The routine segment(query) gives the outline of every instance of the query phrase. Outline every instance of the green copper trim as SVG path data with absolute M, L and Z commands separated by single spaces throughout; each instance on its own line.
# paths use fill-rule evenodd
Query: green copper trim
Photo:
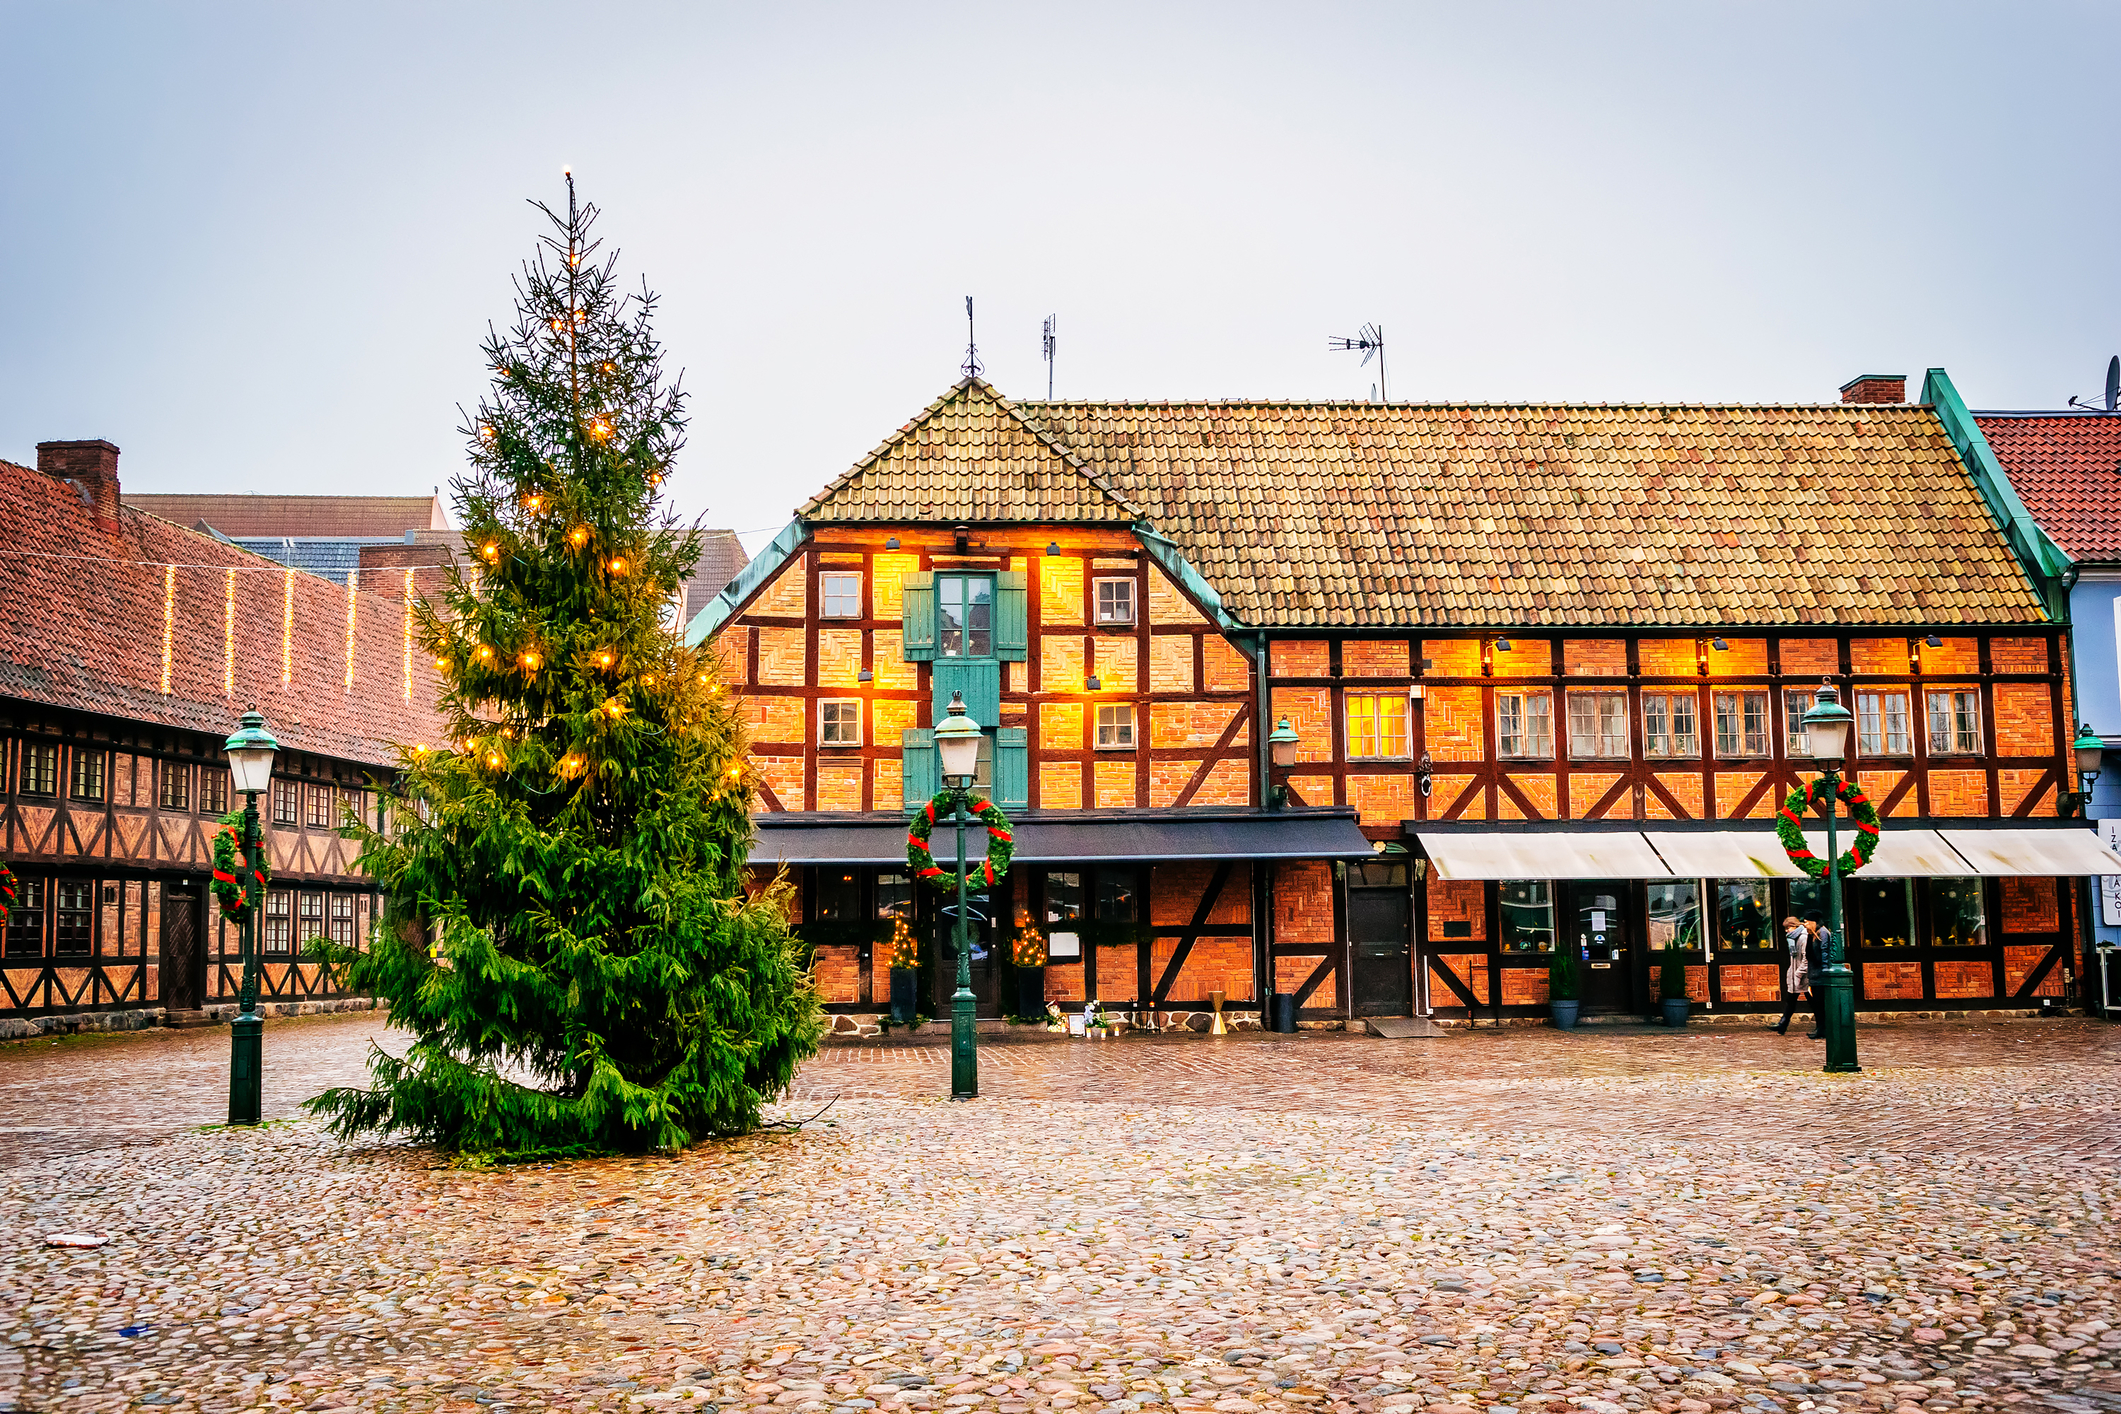
M 713 600 L 692 619 L 684 631 L 683 640 L 687 646 L 696 646 L 714 635 L 768 579 L 782 568 L 809 537 L 803 522 L 791 521 L 759 555 L 748 563 Z

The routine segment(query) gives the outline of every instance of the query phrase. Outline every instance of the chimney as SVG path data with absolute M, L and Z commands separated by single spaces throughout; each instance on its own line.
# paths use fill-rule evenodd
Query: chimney
M 117 466 L 120 449 L 104 439 L 44 442 L 37 444 L 37 469 L 42 473 L 73 484 L 99 520 L 115 523 L 118 517 L 119 485 Z
M 1906 402 L 1906 375 L 1873 375 L 1860 375 L 1840 387 L 1841 402 L 1848 404 L 1894 404 Z

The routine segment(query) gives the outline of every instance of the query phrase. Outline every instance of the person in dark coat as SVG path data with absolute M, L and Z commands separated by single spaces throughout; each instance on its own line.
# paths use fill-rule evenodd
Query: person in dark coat
M 1813 1029 L 1808 1035 L 1810 1039 L 1820 1039 L 1822 1035 L 1816 997 L 1812 990 L 1811 979 L 1823 966 L 1820 920 L 1815 916 L 1805 923 L 1791 917 L 1784 919 L 1784 938 L 1788 959 L 1784 976 L 1785 1009 L 1779 1022 L 1773 1029 L 1784 1035 L 1801 999 L 1811 1000 L 1814 1018 Z

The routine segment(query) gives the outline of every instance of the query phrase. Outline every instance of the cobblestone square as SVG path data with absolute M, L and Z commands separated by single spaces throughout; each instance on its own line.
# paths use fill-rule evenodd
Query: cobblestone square
M 948 1051 L 932 1038 L 828 1046 L 779 1112 L 811 1123 L 666 1157 L 485 1170 L 450 1167 L 410 1146 L 342 1146 L 292 1114 L 302 1096 L 357 1075 L 380 1019 L 367 1015 L 270 1024 L 266 1127 L 224 1131 L 225 1030 L 45 1042 L 3 1048 L 0 1409 L 706 1409 L 737 1411 L 1326 1411 L 1337 1414 L 1998 1409 L 2121 1410 L 2115 1235 L 2121 1033 L 2080 1021 L 1864 1028 L 1861 1076 L 1825 1077 L 1814 1044 L 1746 1029 L 1637 1034 L 1524 1030 L 1395 1043 L 1351 1035 L 985 1040 L 980 1101 L 948 1103 Z M 110 1238 L 87 1251 L 45 1245 L 70 1231 Z

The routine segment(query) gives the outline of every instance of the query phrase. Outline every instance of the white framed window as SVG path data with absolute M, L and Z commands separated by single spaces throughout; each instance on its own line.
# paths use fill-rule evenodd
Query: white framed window
M 1128 626 L 1136 623 L 1135 595 L 1135 581 L 1130 578 L 1101 578 L 1093 581 L 1095 596 L 1095 623 L 1100 626 Z
M 1860 754 L 1872 756 L 1903 756 L 1911 753 L 1908 701 L 1907 693 L 1898 691 L 1865 691 L 1856 693 L 1858 750 Z
M 1769 755 L 1768 697 L 1766 691 L 1716 692 L 1713 701 L 1716 754 L 1720 757 L 1763 757 Z
M 1927 692 L 1928 722 L 1928 750 L 1930 754 L 1980 754 L 1982 747 L 1981 716 L 1979 692 L 1973 688 Z
M 1626 759 L 1630 753 L 1629 711 L 1626 692 L 1570 692 L 1568 696 L 1570 757 L 1578 759 Z
M 852 747 L 861 745 L 861 703 L 859 699 L 828 699 L 821 701 L 819 707 L 820 716 L 819 745 L 824 746 Z
M 1810 757 L 1809 736 L 1803 724 L 1803 719 L 1816 703 L 1816 692 L 1811 690 L 1785 690 L 1785 750 L 1788 757 Z
M 820 613 L 823 618 L 860 618 L 862 614 L 862 577 L 859 573 L 834 571 L 819 573 Z
M 1551 695 L 1545 691 L 1515 691 L 1496 693 L 1498 754 L 1503 757 L 1521 759 L 1547 759 L 1553 756 Z
M 1405 758 L 1409 751 L 1408 717 L 1409 699 L 1404 691 L 1380 693 L 1349 693 L 1345 694 L 1346 752 L 1349 759 L 1382 759 Z
M 1694 758 L 1699 756 L 1698 699 L 1694 692 L 1645 692 L 1642 697 L 1646 755 L 1655 758 Z
M 1100 704 L 1097 709 L 1097 724 L 1096 745 L 1098 750 L 1133 750 L 1136 744 L 1134 707 L 1130 704 Z

